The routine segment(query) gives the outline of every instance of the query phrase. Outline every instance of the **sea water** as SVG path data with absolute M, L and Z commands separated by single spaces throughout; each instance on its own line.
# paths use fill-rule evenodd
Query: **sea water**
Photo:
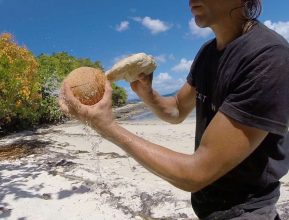
M 131 121 L 141 121 L 150 120 L 148 121 L 152 120 L 159 119 L 154 113 L 150 111 L 145 111 L 147 112 L 143 112 L 140 114 L 134 115 L 132 116 L 128 119 L 126 120 Z M 193 111 L 189 114 L 188 118 L 195 118 L 196 116 L 196 112 L 195 110 Z

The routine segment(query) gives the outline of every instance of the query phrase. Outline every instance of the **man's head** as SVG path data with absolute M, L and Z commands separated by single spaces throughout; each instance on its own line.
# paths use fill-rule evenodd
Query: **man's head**
M 258 17 L 261 11 L 261 4 L 260 0 L 189 0 L 189 3 L 192 13 L 195 17 L 196 24 L 201 27 L 211 27 L 217 24 L 222 24 L 225 20 L 232 19 L 254 20 Z

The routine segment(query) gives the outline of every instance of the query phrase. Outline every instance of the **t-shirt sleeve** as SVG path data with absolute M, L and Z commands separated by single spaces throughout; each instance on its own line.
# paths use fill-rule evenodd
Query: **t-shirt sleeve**
M 196 82 L 196 71 L 193 70 L 196 68 L 194 68 L 196 64 L 195 65 L 196 60 L 197 59 L 195 59 L 192 64 L 190 70 L 189 75 L 188 73 L 187 80 L 188 84 L 192 86 L 193 87 L 197 86 L 196 85 L 195 80 Z
M 220 107 L 219 111 L 241 123 L 249 126 L 258 128 L 266 131 L 284 136 L 288 132 L 289 110 L 289 48 L 282 46 L 274 46 L 263 51 L 257 56 L 241 67 L 229 87 L 229 91 L 225 100 Z
M 211 44 L 213 40 L 209 40 L 211 41 L 206 42 L 200 49 L 195 57 L 195 58 L 191 66 L 190 71 L 186 79 L 188 84 L 194 87 L 196 87 L 196 76 L 198 73 L 198 67 L 199 63 L 204 55 L 206 48 Z

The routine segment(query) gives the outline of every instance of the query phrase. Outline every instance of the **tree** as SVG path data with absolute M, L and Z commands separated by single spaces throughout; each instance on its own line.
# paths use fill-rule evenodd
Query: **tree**
M 99 61 L 93 62 L 91 60 L 83 58 L 77 58 L 72 56 L 65 52 L 60 53 L 55 53 L 51 55 L 52 56 L 43 54 L 37 58 L 39 65 L 39 76 L 41 80 L 42 90 L 41 113 L 41 122 L 48 122 L 59 121 L 63 116 L 58 107 L 57 100 L 57 95 L 59 91 L 60 85 L 63 79 L 73 70 L 77 68 L 85 66 L 90 67 L 96 68 L 104 70 Z M 125 90 L 113 84 L 113 106 L 120 106 L 125 104 L 127 100 L 127 96 Z
M 113 106 L 117 106 L 117 107 L 125 105 L 127 102 L 127 95 L 126 91 L 122 88 L 113 83 L 112 85 L 113 91 L 112 96 Z
M 39 108 L 39 99 L 41 101 L 40 86 L 37 73 L 38 65 L 36 60 L 31 52 L 27 48 L 19 46 L 14 40 L 12 35 L 8 33 L 4 33 L 0 35 L 0 109 L 0 128 L 4 129 L 8 129 L 11 127 L 19 128 L 29 126 L 36 124 L 38 119 L 37 115 L 37 111 Z
M 79 67 L 86 66 L 96 68 L 103 69 L 99 61 L 93 62 L 88 59 L 74 57 L 65 52 L 57 53 L 50 55 L 42 54 L 36 58 L 33 55 L 27 48 L 19 46 L 14 40 L 12 35 L 8 33 L 0 34 L 0 132 L 3 131 L 15 130 L 32 127 L 36 125 L 44 123 L 58 122 L 63 119 L 63 115 L 59 108 L 57 100 L 60 86 L 63 79 L 73 70 Z M 125 104 L 127 97 L 125 90 L 113 84 L 113 106 L 119 106 Z

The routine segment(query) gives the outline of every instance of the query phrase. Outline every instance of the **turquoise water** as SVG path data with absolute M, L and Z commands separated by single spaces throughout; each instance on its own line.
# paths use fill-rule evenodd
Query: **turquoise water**
M 151 120 L 158 119 L 158 117 L 154 114 L 152 112 L 148 111 L 149 112 L 144 112 L 138 115 L 135 115 L 128 119 L 130 121 L 136 121 Z M 195 118 L 196 116 L 196 112 L 194 111 L 187 117 L 190 118 Z

